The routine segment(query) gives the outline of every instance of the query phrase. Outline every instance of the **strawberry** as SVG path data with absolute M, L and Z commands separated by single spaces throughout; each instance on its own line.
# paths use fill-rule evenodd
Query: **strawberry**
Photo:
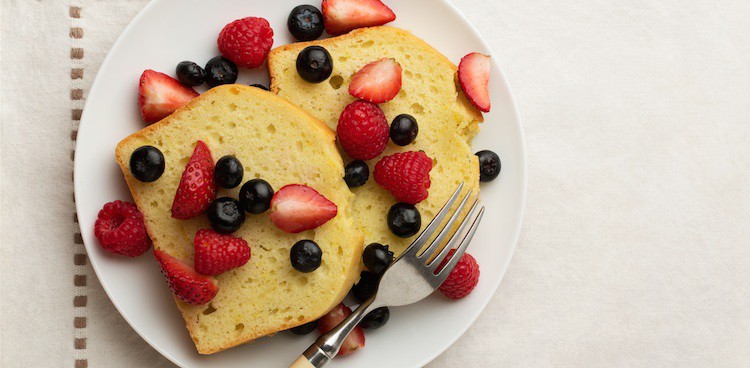
M 361 69 L 352 77 L 352 81 L 349 87 L 349 93 L 353 96 L 375 103 L 383 103 L 392 100 L 400 91 L 402 84 L 402 69 L 398 62 L 392 58 L 384 58 L 368 64 Z
M 455 300 L 463 298 L 471 293 L 478 283 L 480 272 L 479 266 L 474 257 L 467 253 L 464 253 L 446 279 L 438 289 L 447 297 Z M 441 269 L 453 255 L 456 249 L 452 249 L 441 263 L 439 269 Z
M 214 180 L 214 162 L 209 149 L 204 142 L 198 141 L 193 153 L 184 171 L 173 201 L 172 210 L 172 217 L 179 219 L 185 220 L 193 218 L 205 212 L 209 206 L 216 198 L 218 188 Z
M 305 185 L 294 184 L 284 186 L 275 193 L 271 200 L 271 212 L 270 217 L 272 222 L 280 229 L 289 233 L 298 233 L 303 231 L 317 228 L 336 216 L 338 210 L 337 206 L 315 190 Z
M 192 267 L 176 258 L 163 251 L 155 250 L 154 254 L 172 292 L 183 301 L 190 304 L 197 305 L 207 303 L 215 297 L 218 291 L 218 286 L 216 280 L 212 277 L 199 274 Z
M 148 123 L 156 122 L 168 116 L 191 100 L 199 95 L 196 91 L 183 85 L 177 80 L 163 73 L 157 72 L 149 69 L 144 71 L 140 77 L 139 92 L 139 104 L 141 115 L 144 121 Z
M 374 176 L 375 181 L 382 187 L 387 190 L 400 202 L 412 204 L 416 204 L 427 198 L 429 194 L 428 190 L 431 184 L 430 178 L 429 174 L 433 166 L 432 160 L 422 151 L 408 151 L 397 153 L 384 157 L 375 165 Z
M 385 24 L 396 19 L 396 16 L 391 9 L 379 0 L 323 0 L 322 5 L 322 11 L 324 19 L 324 25 L 327 32 L 331 35 L 337 35 L 345 33 L 357 28 L 377 26 Z
M 321 334 L 327 333 L 339 324 L 352 313 L 351 309 L 342 303 L 335 307 L 327 314 L 318 320 L 318 327 Z M 337 355 L 341 355 L 341 356 L 349 354 L 365 345 L 365 337 L 361 327 L 357 326 L 354 329 L 344 341 Z
M 490 56 L 475 52 L 467 55 L 461 60 L 458 69 L 458 78 L 462 89 L 472 103 L 482 112 L 489 112 L 491 107 L 488 85 L 489 81 L 491 64 L 490 61 Z
M 207 275 L 217 275 L 247 263 L 251 256 L 251 250 L 246 241 L 240 238 L 229 235 L 220 234 L 212 230 L 206 229 L 202 229 L 197 232 L 194 238 L 194 245 L 195 255 L 194 257 L 195 269 L 199 273 Z

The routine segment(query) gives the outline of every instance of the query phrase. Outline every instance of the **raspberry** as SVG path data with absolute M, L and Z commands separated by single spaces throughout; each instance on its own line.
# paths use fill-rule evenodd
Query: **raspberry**
M 433 164 L 431 159 L 422 151 L 408 151 L 384 157 L 376 164 L 374 171 L 374 177 L 376 182 L 382 187 L 390 192 L 398 201 L 411 204 L 416 204 L 427 198 L 429 194 L 428 190 L 431 184 L 429 174 Z
M 135 257 L 140 255 L 147 251 L 151 245 L 151 241 L 146 231 L 142 215 L 135 205 L 130 203 L 118 200 L 105 204 L 98 214 L 98 218 L 95 223 L 95 235 L 102 247 L 109 252 L 130 257 Z
M 339 142 L 346 153 L 353 158 L 357 160 L 368 160 L 376 157 L 382 153 L 386 146 L 389 139 L 389 126 L 384 113 L 377 105 L 363 100 L 359 100 L 347 105 L 341 115 L 337 127 L 337 131 Z
M 226 25 L 220 33 L 217 41 L 219 50 L 222 55 L 236 64 L 241 67 L 252 68 L 258 68 L 263 64 L 273 44 L 273 31 L 266 19 L 255 17 L 248 17 L 236 20 Z
M 202 274 L 209 275 L 217 275 L 237 267 L 244 265 L 250 259 L 251 251 L 246 241 L 240 238 L 229 235 L 220 234 L 211 230 L 203 229 L 197 232 L 194 239 L 194 248 L 195 252 L 194 261 L 194 266 L 196 271 Z
M 464 254 L 445 280 L 438 289 L 447 297 L 455 300 L 460 299 L 470 294 L 477 284 L 479 279 L 480 271 L 479 266 L 474 257 L 467 253 Z M 440 267 L 443 267 L 446 262 L 455 252 L 455 250 L 451 250 L 443 261 Z

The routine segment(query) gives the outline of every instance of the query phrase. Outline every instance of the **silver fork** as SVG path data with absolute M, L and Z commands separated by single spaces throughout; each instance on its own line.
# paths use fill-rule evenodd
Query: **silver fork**
M 462 222 L 457 232 L 441 247 L 445 239 L 458 219 L 472 192 L 467 193 L 451 217 L 442 228 L 440 226 L 464 186 L 462 182 L 451 197 L 425 229 L 404 252 L 401 256 L 388 267 L 381 278 L 378 288 L 374 295 L 360 305 L 354 312 L 328 333 L 320 336 L 289 368 L 321 368 L 327 365 L 337 354 L 346 337 L 370 311 L 380 307 L 402 306 L 418 302 L 433 293 L 442 283 L 461 258 L 475 233 L 484 213 L 484 206 L 472 217 L 478 202 L 475 201 L 466 217 Z M 442 268 L 438 269 L 447 255 L 458 244 L 456 251 Z M 431 237 L 440 228 L 440 232 L 423 252 L 419 252 Z M 469 222 L 471 224 L 468 230 L 464 231 Z

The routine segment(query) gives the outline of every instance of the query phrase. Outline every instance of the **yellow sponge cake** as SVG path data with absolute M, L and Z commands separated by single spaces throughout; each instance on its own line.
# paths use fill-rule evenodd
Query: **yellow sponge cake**
M 429 198 L 416 205 L 422 216 L 422 226 L 426 226 L 446 201 L 459 182 L 465 182 L 467 190 L 471 188 L 474 199 L 479 194 L 479 170 L 477 158 L 472 152 L 469 143 L 478 130 L 478 124 L 483 121 L 482 115 L 466 97 L 456 82 L 457 67 L 439 52 L 411 33 L 392 27 L 382 26 L 355 30 L 345 35 L 322 40 L 285 45 L 271 51 L 268 61 L 273 92 L 306 110 L 335 130 L 340 115 L 346 106 L 357 99 L 349 94 L 349 85 L 354 74 L 368 63 L 385 58 L 394 58 L 403 70 L 401 90 L 395 98 L 380 105 L 389 122 L 400 114 L 411 114 L 419 123 L 419 132 L 415 141 L 403 148 L 390 143 L 380 156 L 368 161 L 371 172 L 381 158 L 397 152 L 422 150 L 432 159 L 434 165 L 430 174 Z M 413 240 L 396 237 L 389 229 L 386 219 L 389 208 L 396 202 L 392 195 L 380 187 L 372 178 L 363 186 L 353 189 L 355 196 L 353 207 L 354 218 L 365 234 L 365 241 L 389 244 L 394 252 L 399 253 Z M 296 57 L 305 48 L 314 45 L 323 47 L 332 55 L 333 71 L 329 80 L 316 84 L 310 83 L 301 78 L 296 69 Z
M 342 300 L 358 277 L 363 238 L 353 218 L 352 205 L 354 197 L 342 179 L 344 172 L 342 160 L 336 148 L 334 132 L 318 119 L 274 94 L 250 86 L 226 85 L 211 89 L 168 117 L 124 139 L 117 147 L 116 156 L 136 204 L 143 214 L 146 227 L 156 249 L 167 253 L 189 264 L 193 262 L 193 237 L 199 229 L 211 228 L 206 215 L 183 221 L 173 218 L 170 210 L 180 179 L 197 141 L 205 142 L 215 159 L 227 155 L 235 155 L 244 166 L 243 182 L 256 178 L 265 179 L 275 190 L 289 184 L 302 184 L 313 188 L 338 206 L 338 214 L 322 226 L 296 234 L 282 232 L 271 222 L 268 213 L 248 216 L 241 228 L 232 235 L 245 239 L 251 248 L 251 258 L 246 264 L 217 276 L 219 292 L 209 303 L 197 306 L 175 299 L 198 351 L 203 354 L 212 353 L 318 319 Z M 165 171 L 157 181 L 149 183 L 139 181 L 130 173 L 129 160 L 132 152 L 145 144 L 157 147 L 164 155 Z M 308 273 L 297 272 L 290 263 L 290 247 L 302 239 L 314 240 L 324 252 L 320 268 Z M 239 187 L 231 190 L 219 189 L 219 196 L 238 198 Z

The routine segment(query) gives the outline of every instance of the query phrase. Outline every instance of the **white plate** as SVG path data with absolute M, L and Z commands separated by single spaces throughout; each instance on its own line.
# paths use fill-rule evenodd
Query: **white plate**
M 75 195 L 81 231 L 92 266 L 113 303 L 127 321 L 146 341 L 167 358 L 182 367 L 285 367 L 313 341 L 313 334 L 302 338 L 283 333 L 210 356 L 201 356 L 197 354 L 151 254 L 134 259 L 110 256 L 99 247 L 93 233 L 93 224 L 102 205 L 113 200 L 130 198 L 114 156 L 115 145 L 123 138 L 144 126 L 137 109 L 137 83 L 142 70 L 150 68 L 172 74 L 178 61 L 192 60 L 202 64 L 217 54 L 216 37 L 226 23 L 244 16 L 260 16 L 269 20 L 275 32 L 274 47 L 293 41 L 285 26 L 289 11 L 305 0 L 211 0 L 154 0 L 133 20 L 114 45 L 101 67 L 89 94 L 80 126 L 75 161 Z M 336 360 L 331 367 L 421 367 L 436 357 L 460 337 L 480 314 L 496 290 L 512 256 L 520 229 L 526 189 L 526 170 L 524 144 L 520 122 L 510 89 L 497 61 L 493 58 L 491 82 L 492 109 L 473 145 L 475 150 L 492 149 L 502 158 L 502 172 L 497 180 L 482 186 L 481 198 L 488 210 L 469 250 L 477 259 L 482 271 L 479 284 L 470 296 L 458 302 L 451 302 L 437 295 L 411 306 L 392 309 L 391 321 L 384 328 L 367 332 L 366 347 L 350 356 Z M 435 47 L 456 63 L 466 54 L 473 51 L 491 53 L 487 45 L 463 16 L 448 1 L 418 0 L 403 1 L 385 0 L 399 17 L 392 25 L 409 30 Z M 237 83 L 268 83 L 267 72 L 242 70 Z

